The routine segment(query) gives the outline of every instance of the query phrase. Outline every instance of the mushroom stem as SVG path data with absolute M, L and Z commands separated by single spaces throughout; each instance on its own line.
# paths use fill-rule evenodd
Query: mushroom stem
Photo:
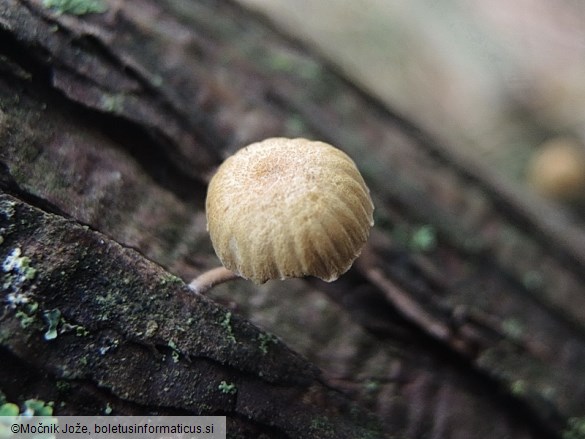
M 203 273 L 190 282 L 189 286 L 196 294 L 203 294 L 216 285 L 241 277 L 224 267 L 220 266 L 221 267 L 214 268 Z

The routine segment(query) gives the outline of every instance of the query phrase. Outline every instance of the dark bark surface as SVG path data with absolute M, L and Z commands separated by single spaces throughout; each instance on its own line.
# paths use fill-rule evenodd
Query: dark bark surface
M 20 403 L 31 397 L 53 402 L 57 414 L 102 414 L 107 406 L 115 413 L 226 414 L 232 437 L 393 437 L 490 438 L 585 437 L 585 233 L 560 213 L 501 182 L 486 169 L 435 141 L 339 76 L 309 52 L 229 2 L 147 1 L 105 2 L 105 12 L 77 15 L 45 8 L 42 1 L 0 1 L 0 110 L 2 310 L 0 314 L 0 389 L 7 400 Z M 204 202 L 206 181 L 222 158 L 248 142 L 275 135 L 312 137 L 331 142 L 354 156 L 370 187 L 376 206 L 376 226 L 365 252 L 349 273 L 331 285 L 309 279 L 254 285 L 241 281 L 216 288 L 205 298 L 191 295 L 182 281 L 218 264 L 205 231 Z M 235 393 L 221 391 L 220 382 L 234 384 Z

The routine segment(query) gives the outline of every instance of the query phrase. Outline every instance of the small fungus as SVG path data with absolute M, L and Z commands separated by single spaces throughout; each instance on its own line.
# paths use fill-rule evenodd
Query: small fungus
M 235 384 L 233 383 L 228 383 L 225 381 L 221 381 L 219 385 L 218 384 L 218 388 L 222 393 L 227 394 L 233 394 L 237 393 L 237 388 Z
M 527 177 L 528 182 L 539 195 L 552 200 L 564 202 L 571 202 L 576 200 L 583 199 L 585 191 L 585 146 L 575 139 L 566 137 L 557 137 L 543 143 L 528 164 Z
M 215 252 L 224 266 L 202 274 L 189 285 L 197 292 L 203 292 L 215 284 L 237 277 L 248 279 L 259 284 L 271 279 L 283 279 L 295 277 L 314 276 L 331 283 L 347 271 L 361 252 L 373 224 L 373 204 L 367 187 L 354 162 L 342 151 L 326 143 L 301 139 L 271 138 L 245 147 L 229 158 L 221 165 L 209 184 L 206 202 L 207 226 Z

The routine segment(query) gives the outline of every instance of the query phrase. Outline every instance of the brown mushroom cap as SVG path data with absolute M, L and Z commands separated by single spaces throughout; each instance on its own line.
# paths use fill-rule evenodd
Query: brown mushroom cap
M 576 139 L 565 137 L 557 137 L 547 141 L 541 145 L 529 163 L 527 180 L 540 195 L 553 200 L 569 202 L 583 197 L 585 190 L 585 149 Z
M 301 139 L 271 138 L 245 147 L 229 158 L 220 166 L 209 185 L 206 203 L 207 224 L 214 249 L 225 267 L 244 278 L 260 283 L 270 280 L 311 275 L 332 282 L 350 268 L 366 241 L 373 223 L 373 204 L 367 187 L 355 164 L 345 153 L 326 143 Z

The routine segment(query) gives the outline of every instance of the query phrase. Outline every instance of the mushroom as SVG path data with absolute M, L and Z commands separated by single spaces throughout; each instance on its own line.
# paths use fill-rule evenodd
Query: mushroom
M 272 279 L 312 276 L 331 282 L 347 271 L 359 255 L 373 225 L 373 204 L 367 187 L 354 162 L 342 151 L 326 143 L 304 139 L 271 138 L 243 148 L 224 162 L 210 181 L 206 202 L 207 227 L 215 251 L 224 266 L 203 274 L 190 283 L 190 287 L 200 293 L 225 280 L 241 277 L 260 284 Z
M 528 165 L 527 180 L 539 195 L 555 201 L 571 202 L 583 199 L 585 190 L 585 148 L 577 139 L 569 137 L 556 137 L 544 142 L 533 156 Z

